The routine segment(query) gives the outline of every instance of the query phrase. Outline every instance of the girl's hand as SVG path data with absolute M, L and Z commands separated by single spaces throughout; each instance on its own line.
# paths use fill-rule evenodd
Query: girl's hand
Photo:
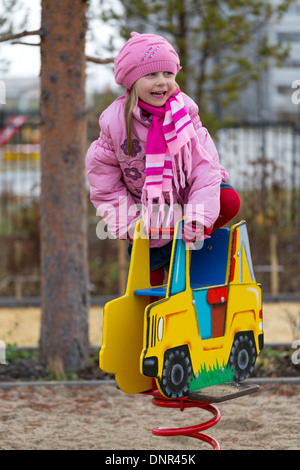
M 209 238 L 210 230 L 205 228 L 203 225 L 196 221 L 195 221 L 185 223 L 183 229 L 182 238 L 186 245 L 188 249 L 201 249 L 204 243 L 204 239 Z

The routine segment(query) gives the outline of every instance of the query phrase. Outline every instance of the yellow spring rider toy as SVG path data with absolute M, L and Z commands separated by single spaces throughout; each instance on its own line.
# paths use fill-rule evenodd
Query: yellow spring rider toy
M 102 346 L 100 352 L 100 367 L 103 371 L 114 374 L 118 387 L 126 393 L 151 393 L 158 405 L 184 408 L 183 402 L 206 408 L 213 413 L 217 422 L 221 417 L 211 403 L 225 400 L 257 391 L 259 386 L 241 383 L 251 374 L 258 355 L 263 347 L 263 333 L 261 287 L 255 280 L 246 225 L 244 220 L 229 228 L 221 228 L 212 233 L 199 250 L 187 250 L 182 237 L 183 219 L 175 227 L 168 279 L 166 285 L 150 286 L 149 240 L 145 235 L 141 219 L 136 226 L 126 291 L 124 296 L 108 302 L 104 309 Z M 218 448 L 218 443 L 208 436 L 198 432 L 197 437 L 202 440 L 212 439 L 214 448 Z M 167 435 L 164 431 L 156 429 L 153 433 Z M 192 435 L 180 429 L 180 434 Z

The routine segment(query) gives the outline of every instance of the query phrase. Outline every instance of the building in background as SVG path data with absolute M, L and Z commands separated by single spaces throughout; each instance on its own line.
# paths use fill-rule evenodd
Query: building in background
M 299 106 L 292 102 L 292 96 L 295 89 L 291 86 L 296 80 L 300 80 L 300 1 L 297 0 L 289 9 L 280 22 L 269 25 L 268 34 L 271 42 L 275 44 L 280 42 L 289 44 L 290 48 L 290 55 L 286 60 L 283 66 L 279 68 L 275 65 L 271 67 L 268 76 L 268 92 L 269 110 L 270 116 L 276 116 L 278 120 L 288 120 L 297 121 L 299 114 Z
M 247 121 L 288 121 L 300 125 L 300 106 L 292 102 L 292 96 L 296 89 L 292 87 L 296 80 L 300 80 L 300 1 L 297 0 L 288 10 L 279 21 L 270 22 L 260 34 L 267 35 L 271 44 L 275 45 L 281 43 L 288 45 L 290 49 L 289 57 L 285 60 L 284 64 L 280 67 L 271 62 L 269 68 L 263 75 L 261 80 L 250 87 L 242 94 L 241 101 L 242 114 L 244 115 Z M 271 0 L 271 4 L 279 3 L 278 0 Z

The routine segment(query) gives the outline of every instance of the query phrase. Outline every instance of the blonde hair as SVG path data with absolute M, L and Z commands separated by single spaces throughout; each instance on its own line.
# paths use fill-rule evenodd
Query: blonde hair
M 133 149 L 133 143 L 132 136 L 133 132 L 135 134 L 133 127 L 133 111 L 136 106 L 137 106 L 138 102 L 138 96 L 135 84 L 135 82 L 132 87 L 129 91 L 126 97 L 125 102 L 125 119 L 127 139 L 127 143 L 128 155 L 132 157 Z

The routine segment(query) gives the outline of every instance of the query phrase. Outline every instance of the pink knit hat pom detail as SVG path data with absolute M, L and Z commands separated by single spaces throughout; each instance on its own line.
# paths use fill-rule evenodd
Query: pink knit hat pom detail
M 148 74 L 163 71 L 173 72 L 175 76 L 181 68 L 179 58 L 176 52 L 172 46 L 167 40 L 160 36 L 151 34 L 140 34 L 136 32 L 132 32 L 131 37 L 125 44 L 114 61 L 115 65 L 115 77 L 116 83 L 130 89 L 136 80 Z

